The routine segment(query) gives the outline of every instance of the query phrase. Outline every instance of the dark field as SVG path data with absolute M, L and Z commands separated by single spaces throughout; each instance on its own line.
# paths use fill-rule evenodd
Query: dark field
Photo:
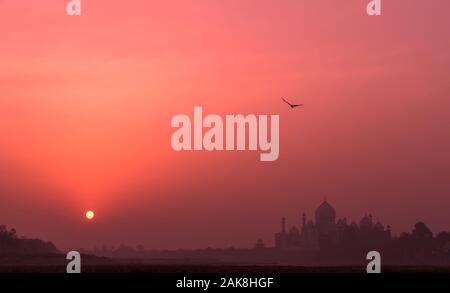
M 285 265 L 273 263 L 262 264 L 242 263 L 230 263 L 210 260 L 188 259 L 117 259 L 93 256 L 94 255 L 83 255 L 81 263 L 81 269 L 83 273 L 141 273 L 158 274 L 162 273 L 173 274 L 227 274 L 270 274 L 333 273 L 366 273 L 366 265 L 330 266 L 316 266 L 306 265 L 302 266 L 290 265 Z M 0 255 L 0 273 L 65 273 L 68 261 L 65 259 L 65 255 L 57 254 L 31 255 L 24 255 Z M 382 268 L 382 273 L 450 273 L 450 266 L 395 266 L 385 264 Z
M 365 273 L 365 268 L 352 266 L 344 267 L 313 267 L 291 266 L 275 266 L 229 265 L 157 265 L 135 264 L 121 264 L 84 265 L 82 268 L 82 273 L 153 273 L 157 274 L 161 273 L 176 274 L 199 274 L 197 273 L 223 274 L 227 273 L 234 274 L 262 274 L 260 273 L 274 274 L 325 273 L 323 274 L 336 273 Z M 65 265 L 20 265 L 0 266 L 0 273 L 65 273 Z M 382 269 L 382 273 L 450 273 L 450 267 L 427 267 L 389 266 Z

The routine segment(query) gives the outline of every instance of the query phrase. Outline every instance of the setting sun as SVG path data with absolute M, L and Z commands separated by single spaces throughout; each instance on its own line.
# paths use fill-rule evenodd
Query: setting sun
M 93 219 L 95 215 L 93 211 L 87 211 L 86 214 L 87 215 L 85 215 L 88 220 L 92 220 Z

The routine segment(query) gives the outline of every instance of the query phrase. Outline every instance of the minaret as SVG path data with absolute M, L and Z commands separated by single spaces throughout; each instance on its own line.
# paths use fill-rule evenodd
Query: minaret
M 302 227 L 303 229 L 306 225 L 306 215 L 307 214 L 303 213 L 302 218 Z
M 282 217 L 281 222 L 281 231 L 284 235 L 286 232 L 286 222 L 285 217 Z

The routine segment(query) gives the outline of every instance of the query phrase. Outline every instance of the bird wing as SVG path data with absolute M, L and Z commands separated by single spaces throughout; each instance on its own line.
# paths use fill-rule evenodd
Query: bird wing
M 281 99 L 286 103 L 292 108 L 304 106 L 304 104 L 292 104 L 286 100 L 286 99 L 282 97 Z
M 282 98 L 282 100 L 290 106 L 292 107 L 293 105 L 286 100 L 287 99 Z

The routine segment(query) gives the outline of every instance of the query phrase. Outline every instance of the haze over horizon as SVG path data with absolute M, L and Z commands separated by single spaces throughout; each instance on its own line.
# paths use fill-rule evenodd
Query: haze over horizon
M 450 102 L 450 37 L 450 2 L 444 0 L 428 1 L 410 0 L 384 1 L 382 17 L 368 17 L 365 12 L 366 1 L 256 0 L 232 1 L 211 0 L 110 2 L 105 0 L 83 3 L 82 17 L 68 17 L 65 13 L 66 1 L 44 0 L 33 2 L 0 0 L 0 163 L 0 223 L 17 229 L 20 235 L 51 240 L 60 248 L 89 248 L 103 244 L 143 245 L 147 248 L 251 247 L 259 237 L 271 246 L 282 216 L 286 216 L 289 225 L 300 224 L 303 210 L 310 219 L 325 195 L 339 216 L 358 221 L 366 212 L 392 226 L 394 233 L 411 230 L 416 221 L 423 221 L 435 232 L 450 229 L 450 180 L 450 137 L 448 133 Z M 280 114 L 280 156 L 276 162 L 260 162 L 258 152 L 174 152 L 170 145 L 172 116 L 179 114 L 192 115 L 193 106 L 202 106 L 206 114 Z M 291 97 L 306 106 L 293 111 L 280 101 L 280 97 Z M 87 210 L 95 210 L 95 219 L 89 222 L 84 217 Z

